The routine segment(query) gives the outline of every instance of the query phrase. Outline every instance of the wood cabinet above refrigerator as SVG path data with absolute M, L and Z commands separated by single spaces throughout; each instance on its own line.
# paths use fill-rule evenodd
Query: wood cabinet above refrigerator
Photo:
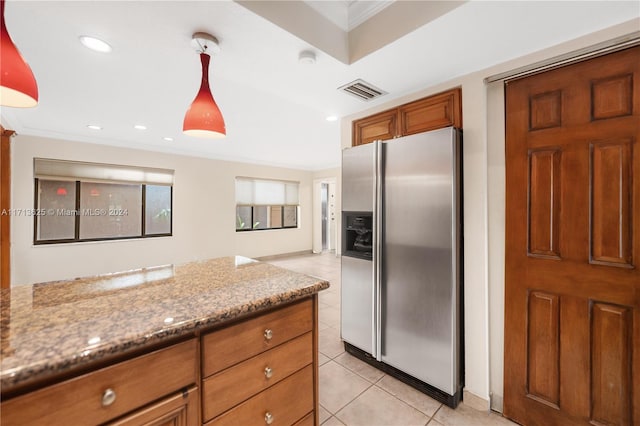
M 398 106 L 395 108 L 353 121 L 352 128 L 352 146 L 362 145 L 377 140 L 387 140 L 395 138 L 451 126 L 462 129 L 462 115 L 461 88 L 457 88 Z

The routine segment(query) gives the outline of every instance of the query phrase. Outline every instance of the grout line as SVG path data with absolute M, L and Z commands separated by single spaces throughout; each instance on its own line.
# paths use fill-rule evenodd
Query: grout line
M 393 394 L 385 389 L 377 385 L 377 381 L 374 385 L 374 386 L 386 393 L 407 406 L 417 411 L 428 418 L 427 423 L 431 420 L 432 416 L 430 416 L 421 410 L 414 406 L 410 404 L 406 401 Z M 442 405 L 442 403 L 436 410 L 433 415 L 435 415 Z
M 430 424 L 432 420 L 436 422 L 438 421 L 434 419 L 436 415 L 444 405 L 445 404 L 441 403 L 440 406 L 433 414 L 430 418 L 429 422 Z
M 374 385 L 384 377 L 384 373 L 383 372 L 383 376 L 374 381 L 373 382 L 358 372 L 354 370 L 348 366 L 336 361 L 336 363 L 357 375 L 373 385 Z M 334 359 L 346 353 L 349 354 L 345 351 L 344 350 L 341 354 L 337 355 Z M 379 372 L 381 370 L 375 369 Z M 364 361 L 363 364 L 367 365 Z M 374 369 L 376 368 L 374 367 L 370 367 Z M 358 360 L 358 361 L 362 362 L 363 361 Z M 357 360 L 357 358 L 353 358 Z
M 344 409 L 352 403 L 372 387 L 375 386 L 369 382 L 368 381 L 366 382 L 370 385 L 352 399 L 345 405 L 338 410 L 338 412 L 343 410 Z M 335 413 L 334 416 L 343 423 L 346 423 L 340 419 L 337 415 L 337 413 Z

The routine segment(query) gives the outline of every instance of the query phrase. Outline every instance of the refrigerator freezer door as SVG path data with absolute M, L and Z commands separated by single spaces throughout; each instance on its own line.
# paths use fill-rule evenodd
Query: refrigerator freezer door
M 373 292 L 374 281 L 373 276 L 373 261 L 344 256 L 342 256 L 341 299 L 341 335 L 342 339 L 364 351 L 370 354 L 374 351 L 373 343 L 374 339 L 374 330 L 373 307 L 374 303 Z
M 384 159 L 383 164 L 385 179 L 383 189 L 384 198 L 383 205 L 385 227 L 382 233 L 382 325 L 382 361 L 452 395 L 457 391 L 458 374 L 457 239 L 457 225 L 456 132 L 450 128 L 402 138 L 383 144 Z
M 373 212 L 374 208 L 376 157 L 375 144 L 372 143 L 350 148 L 343 150 L 342 157 L 342 210 L 348 212 Z

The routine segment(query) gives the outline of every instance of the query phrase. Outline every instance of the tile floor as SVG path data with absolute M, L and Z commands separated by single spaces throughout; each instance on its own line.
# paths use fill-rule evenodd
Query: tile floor
M 461 403 L 457 409 L 453 410 L 403 383 L 357 359 L 345 352 L 340 336 L 340 261 L 332 252 L 318 255 L 300 255 L 267 260 L 272 264 L 325 279 L 331 283 L 331 287 L 319 294 L 319 327 L 320 423 L 325 426 L 345 425 L 350 426 L 389 426 L 428 425 L 432 426 L 449 425 L 454 426 L 516 425 L 497 414 L 478 411 Z

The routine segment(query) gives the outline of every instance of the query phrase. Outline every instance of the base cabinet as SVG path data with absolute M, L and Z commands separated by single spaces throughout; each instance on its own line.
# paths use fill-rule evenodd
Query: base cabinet
M 115 364 L 2 402 L 0 414 L 0 423 L 4 426 L 21 426 L 34 425 L 65 426 L 72 425 L 76 426 L 102 424 L 132 412 L 195 385 L 198 377 L 197 348 L 197 338 Z
M 199 402 L 198 388 L 194 386 L 189 389 L 152 404 L 120 419 L 113 422 L 108 423 L 108 426 L 190 426 L 199 424 L 198 412 Z
M 316 305 L 309 299 L 203 336 L 202 343 L 203 362 L 202 401 L 203 420 L 207 426 L 257 425 L 275 425 L 314 424 L 317 404 L 317 364 Z
M 317 295 L 217 329 L 182 342 L 102 368 L 62 382 L 40 388 L 31 392 L 3 400 L 0 406 L 0 424 L 4 426 L 57 425 L 166 426 L 230 425 L 318 425 L 318 372 Z

